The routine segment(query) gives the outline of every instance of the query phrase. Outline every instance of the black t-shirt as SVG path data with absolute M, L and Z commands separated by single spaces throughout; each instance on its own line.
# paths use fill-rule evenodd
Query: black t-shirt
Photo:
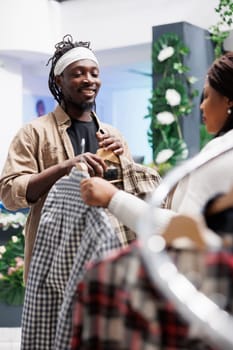
M 81 121 L 73 119 L 71 119 L 71 125 L 67 130 L 67 132 L 70 138 L 74 150 L 74 154 L 77 155 L 81 154 L 82 150 L 81 142 L 83 138 L 84 140 L 85 138 L 85 146 L 83 151 L 86 152 L 96 153 L 96 152 L 98 148 L 98 142 L 96 137 L 97 127 L 96 122 L 95 124 L 94 120 L 86 122 L 87 121 Z

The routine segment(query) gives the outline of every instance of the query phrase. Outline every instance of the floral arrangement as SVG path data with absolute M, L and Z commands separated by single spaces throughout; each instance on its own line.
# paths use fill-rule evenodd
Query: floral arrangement
M 0 302 L 12 305 L 22 305 L 24 299 L 25 287 L 23 281 L 24 252 L 24 237 L 23 230 L 26 219 L 26 214 L 19 212 L 15 213 L 4 213 L 0 212 L 0 227 L 2 231 L 5 231 L 12 228 L 13 234 L 10 240 L 4 245 L 0 245 Z
M 152 148 L 153 156 L 153 161 L 161 175 L 165 173 L 179 162 L 187 158 L 188 154 L 188 149 L 183 137 L 180 125 L 180 118 L 190 114 L 193 106 L 192 99 L 199 94 L 196 90 L 192 89 L 192 85 L 197 80 L 193 77 L 187 75 L 189 68 L 183 64 L 183 57 L 189 53 L 189 48 L 183 44 L 178 35 L 174 33 L 166 33 L 159 38 L 153 47 L 152 58 L 153 72 L 160 76 L 154 89 L 152 95 L 148 109 L 149 113 L 145 118 L 151 118 L 150 128 L 148 132 L 148 139 Z

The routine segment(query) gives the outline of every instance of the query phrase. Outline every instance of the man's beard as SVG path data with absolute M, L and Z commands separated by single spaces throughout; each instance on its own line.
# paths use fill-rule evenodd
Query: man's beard
M 93 110 L 95 107 L 95 102 L 84 102 L 80 103 L 76 103 L 76 107 L 81 111 L 84 112 Z

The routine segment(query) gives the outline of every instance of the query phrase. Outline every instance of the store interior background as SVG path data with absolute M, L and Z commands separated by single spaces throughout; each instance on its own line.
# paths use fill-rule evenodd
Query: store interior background
M 152 89 L 152 77 L 141 73 L 151 73 L 152 26 L 184 21 L 205 29 L 216 23 L 219 19 L 214 9 L 218 5 L 218 0 L 67 0 L 63 1 L 47 0 L 9 0 L 0 2 L 0 90 L 1 102 L 0 159 L 0 171 L 3 166 L 9 145 L 11 140 L 19 128 L 25 123 L 36 117 L 36 103 L 40 98 L 45 102 L 46 112 L 53 110 L 55 103 L 49 91 L 47 82 L 50 66 L 46 66 L 47 61 L 53 54 L 55 44 L 60 41 L 65 34 L 71 34 L 76 40 L 91 41 L 91 45 L 97 56 L 100 64 L 102 87 L 97 98 L 97 113 L 102 121 L 112 124 L 120 130 L 128 142 L 133 155 L 145 155 L 145 163 L 151 163 L 152 152 L 147 140 L 147 132 L 149 125 L 149 120 L 144 118 L 146 114 Z M 198 79 L 204 79 L 201 75 Z

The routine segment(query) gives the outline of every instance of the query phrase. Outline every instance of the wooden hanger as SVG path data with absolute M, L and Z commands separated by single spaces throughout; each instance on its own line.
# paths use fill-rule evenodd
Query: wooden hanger
M 204 223 L 201 219 L 199 220 L 187 215 L 183 215 L 179 214 L 171 219 L 168 225 L 162 234 L 162 237 L 166 240 L 167 245 L 181 247 L 181 248 L 190 247 L 190 242 L 198 249 L 203 250 L 211 246 L 215 247 L 221 245 L 221 241 L 220 237 L 206 227 Z
M 103 148 L 101 148 L 97 150 L 96 154 L 100 156 L 104 161 L 106 160 L 112 163 L 113 168 L 115 163 L 118 167 L 122 165 L 121 164 L 119 156 L 115 155 L 112 151 L 106 150 Z M 109 180 L 108 181 L 113 184 L 117 184 L 121 183 L 122 185 L 123 181 L 123 178 L 120 177 L 120 178 Z
M 102 158 L 103 160 L 107 160 L 113 163 L 120 164 L 120 158 L 111 151 L 107 150 L 103 149 L 105 148 L 101 148 L 97 150 L 96 154 Z

